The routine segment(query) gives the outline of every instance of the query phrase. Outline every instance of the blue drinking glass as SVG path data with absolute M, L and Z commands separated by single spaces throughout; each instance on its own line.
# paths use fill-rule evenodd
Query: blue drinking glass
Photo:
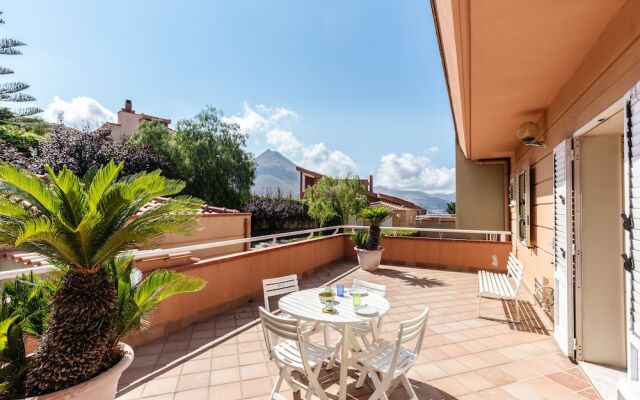
M 340 297 L 344 297 L 344 285 L 342 284 L 337 284 L 337 295 Z

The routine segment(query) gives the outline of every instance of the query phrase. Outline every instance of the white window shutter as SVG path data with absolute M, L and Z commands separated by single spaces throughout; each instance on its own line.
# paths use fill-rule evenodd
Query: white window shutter
M 572 182 L 571 139 L 565 139 L 553 149 L 553 191 L 554 225 L 553 247 L 554 253 L 554 334 L 564 353 L 572 357 L 574 349 L 573 342 L 574 337 L 573 320 L 573 267 L 574 263 L 573 256 L 573 232 L 572 203 L 573 199 Z
M 626 244 L 627 248 L 625 266 L 627 278 L 628 336 L 629 347 L 628 351 L 629 361 L 628 367 L 630 378 L 638 381 L 640 353 L 640 81 L 625 96 L 624 156 L 625 184 L 625 220 L 624 224 L 627 236 Z

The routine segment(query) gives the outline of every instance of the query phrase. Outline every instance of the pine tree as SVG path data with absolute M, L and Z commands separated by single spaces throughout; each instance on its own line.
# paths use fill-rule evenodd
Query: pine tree
M 29 88 L 28 84 L 21 82 L 8 82 L 0 85 L 0 103 L 7 102 L 17 102 L 21 103 L 35 101 L 35 97 L 21 92 Z M 0 124 L 7 123 L 15 123 L 20 121 L 25 118 L 41 112 L 42 110 L 36 107 L 28 107 L 17 109 L 12 109 L 6 106 L 0 106 Z M 26 44 L 14 39 L 0 38 L 0 55 L 21 55 L 22 53 L 18 48 Z M 13 73 L 14 71 L 8 68 L 0 66 L 0 75 L 8 75 Z M 4 20 L 0 17 L 0 24 L 4 24 Z M 4 13 L 0 10 L 0 16 Z

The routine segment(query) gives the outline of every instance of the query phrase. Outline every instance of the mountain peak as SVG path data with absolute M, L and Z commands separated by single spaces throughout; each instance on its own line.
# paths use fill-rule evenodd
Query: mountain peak
M 279 192 L 286 196 L 290 195 L 295 198 L 299 196 L 299 175 L 296 169 L 296 164 L 277 151 L 267 149 L 256 158 L 257 166 L 255 183 L 252 192 L 256 194 L 274 194 Z

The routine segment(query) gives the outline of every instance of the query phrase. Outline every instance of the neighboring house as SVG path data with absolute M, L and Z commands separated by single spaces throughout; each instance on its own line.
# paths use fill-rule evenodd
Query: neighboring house
M 299 166 L 296 166 L 296 170 L 299 172 L 300 180 L 299 179 L 300 194 L 299 198 L 302 199 L 307 187 L 313 186 L 318 181 L 325 175 L 303 168 Z M 371 191 L 373 186 L 373 176 L 370 175 L 369 180 L 363 179 L 359 179 L 360 183 L 365 191 Z
M 216 207 L 205 204 L 202 208 L 201 215 L 193 234 L 189 236 L 173 234 L 167 234 L 154 244 L 153 249 L 155 250 L 176 248 L 199 244 L 246 238 L 251 237 L 251 214 L 232 209 Z M 149 268 L 168 267 L 227 254 L 238 253 L 249 249 L 249 244 L 239 244 L 237 245 L 179 252 L 157 258 L 149 257 L 136 263 L 143 271 Z M 140 209 L 140 214 L 152 209 L 167 200 L 160 197 L 148 203 Z
M 192 235 L 165 234 L 152 245 L 154 251 L 170 249 L 199 244 L 246 238 L 251 237 L 251 214 L 241 212 L 237 210 L 203 205 L 201 212 L 201 216 Z M 177 251 L 165 256 L 155 256 L 144 257 L 136 261 L 136 266 L 144 272 L 155 268 L 182 265 L 222 255 L 247 251 L 251 246 L 247 243 L 228 246 L 186 251 Z M 41 266 L 50 264 L 44 258 L 36 253 L 27 253 L 8 246 L 0 246 L 0 271 L 16 269 L 16 263 L 32 266 Z M 163 203 L 167 199 L 159 197 L 141 207 L 137 216 Z
M 142 121 L 159 121 L 168 127 L 172 120 L 168 119 L 149 115 L 143 113 L 139 114 L 132 109 L 132 101 L 127 99 L 123 108 L 117 113 L 117 122 L 115 123 L 109 122 L 105 123 L 111 130 L 111 134 L 114 140 L 121 140 L 126 136 L 128 136 L 135 132 Z
M 640 179 L 640 0 L 579 1 L 502 1 L 431 0 L 457 135 L 456 192 L 457 228 L 511 229 L 514 251 L 525 267 L 524 284 L 532 292 L 542 285 L 553 289 L 554 310 L 549 311 L 554 322 L 553 335 L 566 355 L 573 359 L 609 367 L 607 374 L 594 374 L 588 363 L 585 369 L 596 383 L 608 381 L 603 376 L 619 377 L 619 399 L 640 398 L 640 240 Z M 604 386 L 603 392 L 616 393 L 615 384 L 611 387 Z
M 373 191 L 373 177 L 371 174 L 368 180 L 364 179 L 359 180 L 364 190 L 368 200 L 371 206 L 384 206 L 393 212 L 392 218 L 385 222 L 385 226 L 414 226 L 416 216 L 426 213 L 423 208 L 413 203 L 397 197 L 381 193 L 377 193 Z M 300 198 L 303 198 L 306 188 L 315 185 L 324 175 L 298 166 L 296 169 L 300 175 Z M 352 221 L 358 221 L 355 217 Z

